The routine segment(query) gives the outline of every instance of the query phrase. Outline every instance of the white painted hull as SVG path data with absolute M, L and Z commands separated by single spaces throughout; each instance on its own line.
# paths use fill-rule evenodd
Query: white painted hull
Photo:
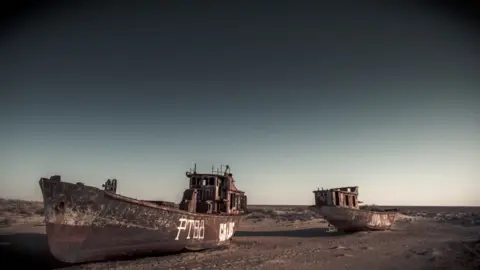
M 372 211 L 357 209 L 328 206 L 310 206 L 309 209 L 323 216 L 328 222 L 339 230 L 344 231 L 354 231 L 377 230 L 389 230 L 395 221 L 397 215 L 397 211 L 387 211 L 383 212 L 377 211 Z

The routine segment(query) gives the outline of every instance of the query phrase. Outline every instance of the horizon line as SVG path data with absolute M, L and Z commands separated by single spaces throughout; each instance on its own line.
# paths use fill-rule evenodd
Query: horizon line
M 380 204 L 363 204 L 359 206 L 370 206 L 391 207 L 399 207 L 397 208 L 404 207 L 468 207 L 466 208 L 472 207 L 470 208 L 480 207 L 480 205 L 412 205 L 392 205 L 384 204 L 386 205 Z M 246 206 L 249 207 L 301 207 L 311 206 L 314 204 L 250 204 Z M 29 200 L 17 198 L 0 197 L 0 200 L 12 200 L 30 202 L 36 202 L 43 203 L 43 199 L 39 200 Z

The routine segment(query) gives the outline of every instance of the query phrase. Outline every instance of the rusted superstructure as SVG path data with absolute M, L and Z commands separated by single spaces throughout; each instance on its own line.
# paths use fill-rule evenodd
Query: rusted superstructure
M 359 209 L 358 192 L 358 186 L 351 187 L 346 187 L 336 188 L 325 190 L 324 189 L 320 190 L 320 189 L 313 191 L 315 195 L 315 204 L 318 206 L 329 205 L 333 206 L 346 207 L 354 209 Z
M 228 165 L 225 166 L 225 170 L 223 174 L 219 173 L 223 170 L 223 164 L 220 169 L 216 171 L 212 168 L 212 173 L 208 174 L 200 174 L 196 172 L 196 168 L 192 171 L 186 173 L 186 175 L 190 180 L 190 186 L 184 193 L 183 198 L 180 204 L 180 209 L 191 212 L 204 213 L 212 214 L 213 213 L 241 214 L 245 213 L 247 205 L 247 197 L 244 192 L 236 188 L 232 174 Z
M 244 192 L 237 189 L 234 183 L 233 176 L 228 166 L 223 170 L 206 174 L 197 173 L 195 169 L 186 173 L 189 180 L 189 185 L 180 204 L 165 201 L 139 200 L 117 194 L 117 179 L 108 179 L 101 189 L 79 183 L 62 182 L 60 176 L 56 175 L 49 178 L 41 178 L 39 182 L 44 198 L 46 228 L 50 251 L 59 260 L 72 263 L 106 259 L 117 256 L 151 252 L 172 252 L 184 250 L 198 250 L 210 248 L 227 243 L 237 229 L 247 210 L 247 198 Z
M 309 209 L 318 213 L 324 217 L 329 223 L 341 231 L 347 231 L 349 232 L 367 230 L 388 230 L 393 224 L 397 215 L 397 210 L 380 210 L 376 211 L 360 209 L 358 197 L 359 193 L 358 186 L 353 186 L 351 187 L 346 187 L 327 189 L 328 190 L 318 189 L 313 191 L 315 198 L 315 205 L 309 207 Z

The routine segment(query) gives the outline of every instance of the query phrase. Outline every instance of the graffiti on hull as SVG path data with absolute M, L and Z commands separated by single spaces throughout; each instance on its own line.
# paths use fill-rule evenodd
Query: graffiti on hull
M 204 238 L 205 233 L 204 220 L 197 220 L 184 218 L 180 218 L 179 221 L 179 225 L 177 228 L 177 234 L 175 240 L 179 240 L 180 238 L 181 237 L 185 237 L 188 241 L 188 239 L 203 240 Z M 185 233 L 181 232 L 186 232 L 186 235 Z
M 234 232 L 234 230 L 235 222 L 225 222 L 227 223 L 222 223 L 220 224 L 219 235 L 219 241 L 225 241 L 229 239 L 233 236 Z

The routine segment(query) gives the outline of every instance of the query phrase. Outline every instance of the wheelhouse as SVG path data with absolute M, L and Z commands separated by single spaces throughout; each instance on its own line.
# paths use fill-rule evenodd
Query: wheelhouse
M 342 207 L 346 208 L 359 209 L 358 192 L 358 186 L 354 186 L 352 187 L 348 187 L 334 188 L 326 190 L 322 189 L 322 190 L 318 189 L 312 192 L 315 194 L 315 206 L 333 206 Z
M 233 176 L 228 165 L 221 165 L 221 168 L 216 170 L 213 167 L 211 173 L 198 173 L 196 170 L 196 165 L 192 172 L 192 170 L 186 172 L 186 175 L 189 180 L 189 188 L 184 192 L 182 200 L 179 207 L 180 209 L 191 212 L 206 213 L 243 214 L 241 213 L 246 213 L 247 203 L 247 197 L 244 192 L 236 188 Z

